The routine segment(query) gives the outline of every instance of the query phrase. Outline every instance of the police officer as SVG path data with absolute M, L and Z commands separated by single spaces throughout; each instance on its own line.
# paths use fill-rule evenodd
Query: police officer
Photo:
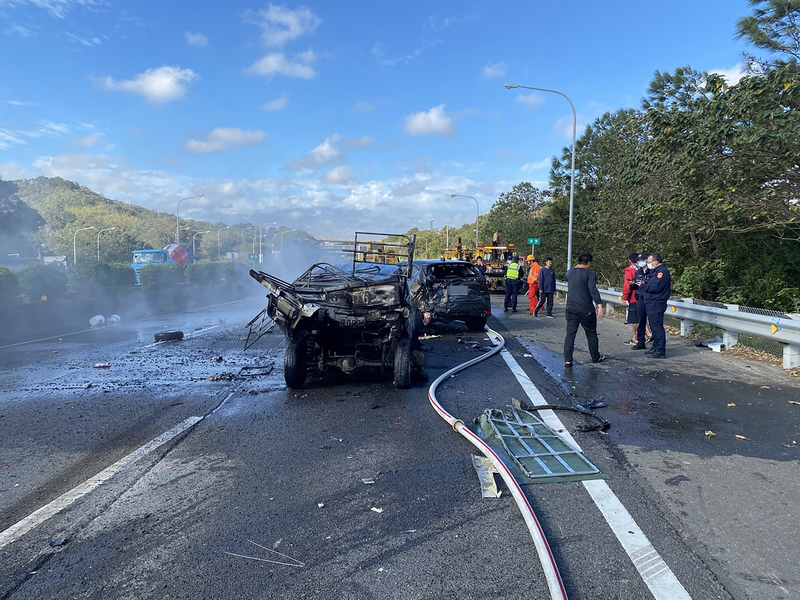
M 517 301 L 520 289 L 520 285 L 522 274 L 522 269 L 519 264 L 519 258 L 515 255 L 506 267 L 505 280 L 505 288 L 504 311 L 507 312 L 510 308 L 513 312 L 517 312 Z
M 657 253 L 651 253 L 647 259 L 647 274 L 643 284 L 639 289 L 640 302 L 643 295 L 645 311 L 653 334 L 653 347 L 646 353 L 653 358 L 666 358 L 666 334 L 664 326 L 664 316 L 671 293 L 671 274 L 662 261 L 662 257 Z M 639 346 L 643 344 L 644 334 L 643 329 L 640 325 L 638 333 Z

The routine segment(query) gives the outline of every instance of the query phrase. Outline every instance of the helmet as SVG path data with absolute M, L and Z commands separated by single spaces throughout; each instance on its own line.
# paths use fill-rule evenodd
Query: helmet
M 527 261 L 531 261 L 535 260 L 535 256 L 531 254 L 532 255 L 528 255 L 526 259 Z

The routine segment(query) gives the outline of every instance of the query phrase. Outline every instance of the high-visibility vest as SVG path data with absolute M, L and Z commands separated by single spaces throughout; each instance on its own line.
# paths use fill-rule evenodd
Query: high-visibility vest
M 520 275 L 520 268 L 518 263 L 510 263 L 507 268 L 506 278 L 511 279 L 519 279 Z
M 531 284 L 538 283 L 540 277 L 540 273 L 541 267 L 537 262 L 532 262 L 529 268 L 528 277 L 528 283 Z

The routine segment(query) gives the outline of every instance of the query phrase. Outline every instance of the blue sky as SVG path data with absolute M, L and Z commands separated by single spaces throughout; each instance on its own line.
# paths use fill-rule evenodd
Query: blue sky
M 74 0 L 0 0 L 0 176 L 5 179 L 60 175 L 115 199 L 174 214 L 179 199 L 203 192 L 203 197 L 183 202 L 180 216 L 234 222 L 273 223 L 304 229 L 319 237 L 350 237 L 355 230 L 404 231 L 413 228 L 456 226 L 475 220 L 475 203 L 449 194 L 476 196 L 483 215 L 500 194 L 523 180 L 546 188 L 550 158 L 571 143 L 572 112 L 561 96 L 503 88 L 506 82 L 558 90 L 570 96 L 578 113 L 578 133 L 603 112 L 638 106 L 656 69 L 670 72 L 680 65 L 726 73 L 734 81 L 741 75 L 744 41 L 734 39 L 736 20 L 750 13 L 747 0 L 674 0 L 669 3 L 606 1 L 419 2 L 331 1 L 303 4 L 275 4 L 236 0 L 229 2 Z

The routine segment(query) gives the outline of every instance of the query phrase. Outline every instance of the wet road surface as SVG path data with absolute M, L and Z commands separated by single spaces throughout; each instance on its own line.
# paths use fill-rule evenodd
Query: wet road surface
M 245 323 L 263 307 L 260 302 L 226 306 L 0 350 L 0 531 L 192 416 L 203 420 L 0 551 L 0 598 L 138 598 L 142 597 L 287 598 L 547 598 L 533 544 L 508 493 L 497 500 L 483 500 L 468 456 L 475 450 L 443 422 L 428 405 L 426 382 L 416 382 L 411 390 L 397 390 L 379 376 L 312 380 L 301 393 L 285 389 L 282 374 L 283 334 L 270 333 L 244 353 Z M 782 493 L 789 504 L 798 478 L 785 470 L 797 460 L 768 435 L 776 421 L 789 428 L 784 386 L 770 386 L 768 402 L 754 396 L 752 412 L 734 416 L 720 400 L 707 368 L 693 367 L 705 377 L 684 381 L 662 361 L 657 372 L 635 364 L 579 365 L 568 375 L 556 353 L 564 322 L 497 313 L 490 325 L 506 334 L 509 350 L 550 403 L 558 404 L 603 395 L 610 407 L 600 412 L 614 423 L 608 435 L 574 433 L 588 456 L 609 475 L 611 487 L 693 598 L 791 598 L 798 589 L 791 567 L 772 577 L 780 549 L 791 551 L 793 540 L 754 534 L 747 493 L 738 494 L 741 483 L 764 498 L 764 520 L 797 519 L 773 497 Z M 579 482 L 525 487 L 548 536 L 571 598 L 649 598 L 651 594 Z M 502 408 L 524 394 L 500 357 L 494 357 L 448 381 L 439 394 L 447 409 L 468 422 L 487 408 Z M 438 327 L 425 345 L 430 379 L 481 352 L 458 340 L 489 344 L 483 336 L 454 325 Z M 154 344 L 154 331 L 182 328 L 185 341 Z M 727 434 L 746 424 L 751 443 L 747 455 Z M 656 406 L 649 406 L 643 384 L 663 386 Z M 715 486 L 729 487 L 727 512 L 717 513 L 715 503 L 724 493 Z M 743 392 L 736 385 L 756 387 L 758 375 L 748 384 L 732 377 L 727 396 Z M 688 391 L 709 403 L 683 410 Z M 241 367 L 265 367 L 263 376 L 239 377 Z M 711 427 L 719 436 L 695 440 L 696 431 Z M 559 416 L 571 428 L 584 418 L 566 413 Z M 775 412 L 766 421 L 765 405 L 771 402 Z M 761 542 L 759 553 L 746 546 Z

